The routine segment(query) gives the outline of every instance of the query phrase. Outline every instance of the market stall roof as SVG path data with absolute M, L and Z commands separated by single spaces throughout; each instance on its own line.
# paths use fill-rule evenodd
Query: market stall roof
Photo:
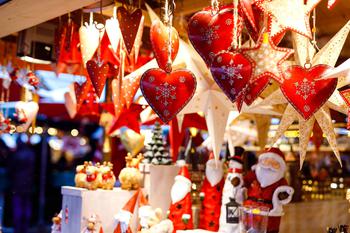
M 46 0 L 42 1 L 34 0 L 11 0 L 0 7 L 0 26 L 1 24 L 0 38 L 44 22 L 65 14 L 72 11 L 79 9 L 85 6 L 100 1 L 98 0 Z

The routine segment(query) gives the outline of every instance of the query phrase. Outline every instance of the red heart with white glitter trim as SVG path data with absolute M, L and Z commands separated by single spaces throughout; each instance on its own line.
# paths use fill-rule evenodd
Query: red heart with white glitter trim
M 264 90 L 267 86 L 269 84 L 270 78 L 269 76 L 264 76 L 248 84 L 247 88 L 244 95 L 244 101 L 248 106 L 252 104 L 259 96 Z
M 242 29 L 242 21 L 240 16 L 237 21 L 238 26 L 234 25 L 233 18 L 233 9 L 226 9 L 220 10 L 217 14 L 213 15 L 210 8 L 209 10 L 204 10 L 197 13 L 190 19 L 188 26 L 188 32 L 189 38 L 191 42 L 196 50 L 204 60 L 208 66 L 209 66 L 217 53 L 224 50 L 228 50 L 232 45 L 233 39 L 233 26 L 237 27 L 237 36 L 239 37 L 241 33 Z
M 164 123 L 168 122 L 175 117 L 177 113 L 181 111 L 190 100 L 195 93 L 196 85 L 196 79 L 194 75 L 190 71 L 183 69 L 174 71 L 170 73 L 165 72 L 161 69 L 156 68 L 147 70 L 142 76 L 140 86 L 142 92 L 144 97 L 152 108 L 157 114 Z
M 247 86 L 251 77 L 252 73 L 252 65 L 250 61 L 243 55 L 239 53 L 225 52 L 221 52 L 215 57 L 210 67 L 210 70 L 216 82 L 226 95 L 232 102 L 235 102 L 237 98 Z
M 327 65 L 318 65 L 309 69 L 299 66 L 291 66 L 285 71 L 284 76 L 285 80 L 280 87 L 282 92 L 289 102 L 301 115 L 305 120 L 307 120 L 324 105 L 329 98 L 333 93 L 337 85 L 337 79 L 326 79 L 318 80 L 322 75 L 330 69 L 333 68 Z
M 152 45 L 153 50 L 158 64 L 160 68 L 168 72 L 171 72 L 171 63 L 169 67 L 168 64 L 168 48 L 169 38 L 168 27 L 164 25 L 161 21 L 157 20 L 152 23 L 152 25 L 150 31 L 150 38 Z M 179 46 L 179 38 L 178 33 L 174 27 L 172 27 L 171 30 L 171 62 L 174 60 L 178 52 Z
M 103 89 L 105 85 L 109 69 L 109 67 L 107 63 L 101 64 L 103 65 L 99 65 L 93 60 L 89 60 L 86 65 L 87 67 L 87 71 L 88 73 L 93 86 L 98 97 L 102 94 Z

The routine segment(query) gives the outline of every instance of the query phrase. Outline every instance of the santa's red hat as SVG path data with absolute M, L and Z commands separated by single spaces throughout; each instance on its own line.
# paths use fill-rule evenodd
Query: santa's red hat
M 118 221 L 117 225 L 114 231 L 114 233 L 121 233 L 122 231 L 121 223 L 119 217 L 130 219 L 134 211 L 136 204 L 138 201 L 140 190 L 137 190 L 124 206 L 118 215 L 120 216 L 116 218 L 118 219 Z M 126 232 L 131 232 L 130 226 L 128 226 L 128 228 Z
M 186 165 L 181 167 L 179 172 L 177 176 L 175 177 L 175 181 L 183 181 L 190 185 L 191 185 L 192 182 L 191 181 L 190 174 L 188 169 Z
M 285 160 L 285 156 L 283 152 L 278 148 L 274 147 L 273 147 L 266 150 L 259 156 L 259 160 L 261 160 L 265 158 L 272 158 L 279 162 L 280 165 L 285 168 L 286 166 Z
M 134 213 L 134 211 L 136 204 L 137 203 L 140 191 L 141 190 L 139 190 L 134 193 L 134 194 L 128 201 L 124 206 L 122 209 L 125 211 L 127 211 L 131 213 Z

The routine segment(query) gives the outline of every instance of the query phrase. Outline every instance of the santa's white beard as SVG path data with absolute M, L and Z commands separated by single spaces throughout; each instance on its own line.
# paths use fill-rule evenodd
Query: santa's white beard
M 177 201 L 181 201 L 191 190 L 191 184 L 190 184 L 187 182 L 180 180 L 176 180 L 171 189 L 171 199 L 173 204 L 179 202 Z
M 266 167 L 264 167 L 259 164 L 257 164 L 255 172 L 256 174 L 257 179 L 259 182 L 262 188 L 264 188 L 270 185 L 275 183 L 280 180 L 283 176 L 284 175 L 284 171 L 280 170 L 276 170 Z
M 205 173 L 206 177 L 212 187 L 216 185 L 220 182 L 223 177 L 223 166 L 221 161 L 216 161 L 213 159 L 211 160 L 209 160 L 206 164 L 206 168 Z

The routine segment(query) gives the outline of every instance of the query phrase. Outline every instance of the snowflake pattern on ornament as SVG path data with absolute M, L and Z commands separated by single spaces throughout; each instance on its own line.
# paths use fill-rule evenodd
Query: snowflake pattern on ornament
M 212 41 L 219 39 L 219 36 L 217 32 L 220 28 L 219 24 L 218 26 L 210 27 L 207 29 L 201 29 L 202 35 L 202 40 L 207 42 L 208 45 L 210 45 L 214 42 Z
M 176 100 L 176 87 L 165 82 L 165 83 L 160 85 L 159 88 L 157 85 L 156 90 L 156 100 L 158 100 L 162 101 L 163 105 L 166 106 L 167 106 L 172 103 L 173 100 Z
M 221 66 L 221 69 L 223 69 L 225 73 L 225 75 L 223 75 L 222 74 L 221 79 L 224 80 L 227 78 L 231 79 L 230 80 L 229 82 L 231 86 L 235 83 L 234 82 L 233 78 L 242 79 L 241 71 L 243 67 L 243 64 L 239 64 L 235 65 L 233 61 L 234 60 L 230 60 L 229 66 L 224 66 L 226 65 Z M 218 59 L 219 62 L 223 60 L 222 59 L 220 56 Z
M 310 95 L 314 95 L 316 94 L 315 87 L 315 82 L 313 81 L 308 81 L 305 77 L 302 82 L 295 82 L 295 84 L 294 84 L 296 88 L 296 94 L 302 96 L 302 97 L 305 101 Z

